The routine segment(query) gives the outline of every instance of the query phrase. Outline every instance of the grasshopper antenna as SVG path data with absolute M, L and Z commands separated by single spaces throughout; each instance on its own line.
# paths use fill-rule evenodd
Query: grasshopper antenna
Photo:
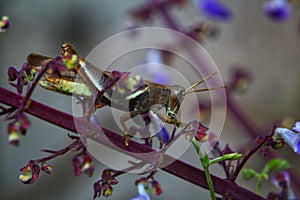
M 203 82 L 216 74 L 217 74 L 217 71 L 211 74 L 199 81 L 194 84 L 185 90 L 187 93 L 189 91 L 200 84 L 203 83 Z
M 200 92 L 204 91 L 208 91 L 213 90 L 226 88 L 226 86 L 220 86 L 222 87 L 211 88 L 207 88 L 195 90 L 192 90 L 183 92 L 184 96 L 186 94 Z

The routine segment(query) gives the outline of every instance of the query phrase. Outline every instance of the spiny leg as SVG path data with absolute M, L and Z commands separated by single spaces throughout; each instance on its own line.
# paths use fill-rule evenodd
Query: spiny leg
M 127 127 L 125 123 L 125 122 L 134 117 L 138 115 L 139 113 L 140 115 L 140 111 L 139 110 L 135 110 L 130 112 L 125 113 L 120 117 L 120 121 L 123 128 L 125 140 L 125 145 L 128 146 L 129 144 L 128 128 Z
M 161 112 L 159 108 L 152 107 L 151 109 L 154 113 L 155 114 L 159 117 L 158 118 L 164 122 L 175 125 L 173 131 L 172 130 L 172 135 L 168 143 L 167 144 L 171 143 L 169 142 L 174 139 L 174 136 L 176 131 L 176 127 L 185 126 L 186 126 L 186 124 L 175 118 L 171 118 L 171 117 L 162 112 Z M 163 143 L 162 138 L 158 139 L 160 140 L 160 149 L 162 149 L 164 145 L 164 141 Z
M 175 119 L 177 118 L 172 118 L 164 113 L 163 113 L 157 108 L 151 108 L 151 109 L 160 119 L 161 120 L 164 122 L 171 124 L 172 124 L 178 127 L 180 126 L 184 126 L 184 123 L 179 120 Z

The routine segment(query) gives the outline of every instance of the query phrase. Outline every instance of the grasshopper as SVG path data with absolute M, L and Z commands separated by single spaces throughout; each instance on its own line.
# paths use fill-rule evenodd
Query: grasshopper
M 44 75 L 44 79 L 38 83 L 45 89 L 68 95 L 77 95 L 83 97 L 92 98 L 97 90 L 101 92 L 102 90 L 103 94 L 95 103 L 95 108 L 99 108 L 106 105 L 111 106 L 120 110 L 127 111 L 120 117 L 120 121 L 123 128 L 125 140 L 125 145 L 128 146 L 129 142 L 128 129 L 125 122 L 134 117 L 141 114 L 147 114 L 151 109 L 159 118 L 159 119 L 173 125 L 179 126 L 184 124 L 176 118 L 181 103 L 187 94 L 215 89 L 218 88 L 208 88 L 192 90 L 197 86 L 217 73 L 217 72 L 211 74 L 199 81 L 195 83 L 186 89 L 182 86 L 178 85 L 164 85 L 145 80 L 141 81 L 138 77 L 133 78 L 125 76 L 125 82 L 138 82 L 130 90 L 124 93 L 116 90 L 117 84 L 113 85 L 105 91 L 104 90 L 107 83 L 113 81 L 112 73 L 107 71 L 103 71 L 86 61 L 80 56 L 72 45 L 68 43 L 64 43 L 62 46 L 62 55 L 77 55 L 79 59 L 79 66 L 75 69 L 63 71 L 60 76 L 52 76 L 49 72 Z M 33 53 L 27 56 L 28 63 L 37 71 L 41 70 L 41 65 L 52 60 L 52 58 Z M 113 92 L 117 93 L 118 98 L 112 98 L 112 94 Z M 165 107 L 165 112 L 160 111 Z M 76 79 L 77 74 L 80 78 Z

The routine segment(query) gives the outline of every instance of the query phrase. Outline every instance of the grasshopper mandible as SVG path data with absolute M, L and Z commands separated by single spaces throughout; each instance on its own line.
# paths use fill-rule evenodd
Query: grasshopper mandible
M 181 103 L 187 94 L 215 89 L 218 88 L 207 88 L 195 90 L 192 89 L 217 73 L 217 72 L 211 74 L 187 88 L 187 89 L 179 85 L 164 85 L 145 80 L 139 83 L 136 88 L 128 93 L 118 95 L 123 98 L 118 100 L 112 98 L 112 92 L 118 91 L 114 89 L 117 85 L 113 85 L 107 90 L 103 94 L 95 103 L 95 109 L 107 105 L 112 106 L 120 110 L 127 111 L 120 117 L 120 121 L 123 128 L 125 139 L 125 144 L 127 147 L 129 143 L 128 129 L 125 122 L 134 117 L 141 114 L 147 114 L 151 110 L 163 121 L 176 126 L 184 125 L 181 121 L 176 118 Z M 101 91 L 105 88 L 105 84 L 112 79 L 111 72 L 103 71 L 83 59 L 71 44 L 65 43 L 62 46 L 62 55 L 77 55 L 79 59 L 79 66 L 75 69 L 63 71 L 59 77 L 46 73 L 43 80 L 38 83 L 43 87 L 43 88 L 68 95 L 74 95 L 92 98 L 96 90 Z M 27 58 L 28 63 L 36 70 L 40 70 L 43 62 L 48 62 L 52 60 L 52 58 L 36 54 L 30 54 Z M 75 79 L 78 73 L 80 79 Z M 165 112 L 160 111 L 165 107 Z

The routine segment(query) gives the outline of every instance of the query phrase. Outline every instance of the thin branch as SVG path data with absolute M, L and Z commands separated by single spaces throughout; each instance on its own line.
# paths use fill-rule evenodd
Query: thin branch
M 42 151 L 45 152 L 50 153 L 51 151 L 51 155 L 49 155 L 49 156 L 34 160 L 34 162 L 39 163 L 45 162 L 49 160 L 53 159 L 59 156 L 61 156 L 65 154 L 69 151 L 73 149 L 76 146 L 80 144 L 82 144 L 80 139 L 74 141 L 69 145 L 60 150 L 57 151 L 47 150 Z
M 31 103 L 27 101 L 29 101 L 32 94 L 39 81 L 43 76 L 47 70 L 48 68 L 48 64 L 44 66 L 42 66 L 42 70 L 38 73 L 38 75 L 34 80 L 26 94 L 24 100 L 23 98 L 22 106 L 19 108 L 23 109 L 26 109 L 28 103 Z
M 145 162 L 141 162 L 139 163 L 138 163 L 132 166 L 122 170 L 118 171 L 114 171 L 112 174 L 112 175 L 109 176 L 101 179 L 96 182 L 96 183 L 100 183 L 106 181 L 108 181 L 110 179 L 115 178 L 126 173 L 139 168 L 146 164 Z
M 265 136 L 262 141 L 261 141 L 257 144 L 246 154 L 241 162 L 237 167 L 234 173 L 230 179 L 230 180 L 234 182 L 238 176 L 240 172 L 247 162 L 252 156 L 255 153 L 264 145 L 267 139 L 267 136 Z

